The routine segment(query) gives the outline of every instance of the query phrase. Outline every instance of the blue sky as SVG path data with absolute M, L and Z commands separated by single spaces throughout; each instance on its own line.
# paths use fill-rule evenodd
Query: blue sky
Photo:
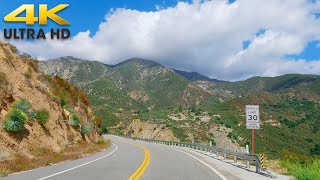
M 299 59 L 305 59 L 310 61 L 311 60 L 319 60 L 320 58 L 320 42 L 318 41 L 312 41 L 307 44 L 302 52 L 298 54 L 293 54 L 285 56 L 288 58 Z
M 40 59 L 50 59 L 68 55 L 91 60 L 97 60 L 109 64 L 116 64 L 128 58 L 135 57 L 150 59 L 171 67 L 188 71 L 195 71 L 214 78 L 229 80 L 235 80 L 242 79 L 257 75 L 262 76 L 272 76 L 290 73 L 320 74 L 320 0 L 309 0 L 285 1 L 281 3 L 277 0 L 262 1 L 258 0 L 215 0 L 211 1 L 199 0 L 95 0 L 87 1 L 61 0 L 3 0 L 0 6 L 0 16 L 3 17 L 21 5 L 29 3 L 36 5 L 36 12 L 38 4 L 48 4 L 50 8 L 62 3 L 71 4 L 68 8 L 58 13 L 60 16 L 69 21 L 72 38 L 68 42 L 42 41 L 31 42 L 27 41 L 12 42 L 20 51 L 28 53 Z M 22 23 L 6 23 L 2 20 L 0 24 L 1 29 L 6 28 L 23 28 L 27 26 Z M 41 28 L 47 29 L 59 27 L 53 22 L 49 20 L 49 25 Z M 110 11 L 123 8 L 121 11 Z M 107 21 L 104 17 L 109 14 Z

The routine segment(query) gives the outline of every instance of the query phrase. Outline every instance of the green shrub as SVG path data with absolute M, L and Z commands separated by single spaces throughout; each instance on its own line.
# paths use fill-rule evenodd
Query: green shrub
M 293 175 L 297 180 L 311 180 L 320 179 L 320 160 L 315 160 L 311 162 L 302 163 L 297 161 L 298 162 L 286 162 L 285 165 L 288 168 L 289 174 Z
M 75 127 L 79 126 L 80 122 L 80 118 L 77 114 L 73 113 L 72 112 L 70 124 L 71 126 Z
M 70 123 L 71 126 L 76 127 L 80 125 L 80 120 L 81 122 L 80 118 L 76 113 L 74 109 L 67 106 L 65 106 L 66 110 L 70 113 L 71 116 Z
M 36 117 L 35 117 L 37 121 L 41 124 L 45 124 L 49 118 L 50 116 L 49 111 L 45 109 L 42 109 L 36 112 Z
M 228 137 L 232 140 L 238 140 L 238 136 L 237 133 L 236 133 L 232 131 L 233 132 L 229 132 L 227 136 Z
M 30 120 L 32 120 L 36 118 L 37 114 L 36 112 L 30 112 L 29 117 L 30 115 Z
M 60 102 L 61 107 L 66 107 L 67 105 L 67 103 L 64 97 L 61 97 Z
M 89 133 L 89 128 L 84 124 L 81 125 L 80 133 L 83 135 L 85 135 Z
M 171 129 L 175 137 L 177 137 L 180 141 L 185 142 L 187 137 L 186 133 L 184 129 L 179 127 L 171 127 Z
M 310 150 L 310 154 L 313 155 L 320 155 L 320 144 L 316 144 L 315 147 Z
M 16 132 L 20 131 L 24 129 L 24 124 L 28 121 L 28 117 L 25 112 L 17 108 L 11 108 L 7 116 L 5 118 L 3 125 L 3 127 L 6 131 L 11 132 Z
M 31 104 L 25 99 L 23 99 L 13 104 L 13 108 L 19 109 L 23 111 L 24 113 L 29 114 L 31 113 Z
M 105 122 L 101 127 L 102 134 L 103 133 L 105 134 L 109 133 L 109 130 Z

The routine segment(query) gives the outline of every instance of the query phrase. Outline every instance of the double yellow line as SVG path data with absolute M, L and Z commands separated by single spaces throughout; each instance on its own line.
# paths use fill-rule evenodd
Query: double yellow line
M 144 150 L 145 156 L 143 161 L 136 171 L 130 176 L 128 180 L 138 180 L 143 173 L 144 173 L 150 162 L 150 154 L 149 150 L 145 147 L 137 144 L 132 144 L 134 145 L 138 147 L 139 147 Z

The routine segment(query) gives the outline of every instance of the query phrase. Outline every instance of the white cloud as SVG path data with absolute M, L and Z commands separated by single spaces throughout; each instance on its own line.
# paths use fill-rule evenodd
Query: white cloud
M 196 71 L 214 78 L 230 80 L 242 79 L 255 75 L 261 75 L 272 76 L 287 73 L 320 73 L 320 61 L 290 60 L 282 58 L 288 54 L 299 54 L 309 41 L 320 40 L 320 20 L 314 17 L 314 13 L 319 11 L 319 1 L 312 3 L 308 0 L 269 0 L 265 1 L 257 0 L 239 0 L 231 4 L 221 0 L 199 2 L 190 3 L 179 2 L 175 7 L 167 8 L 159 8 L 153 12 L 144 12 L 126 9 L 118 9 L 110 12 L 106 17 L 106 22 L 101 22 L 98 32 L 90 38 L 90 31 L 82 32 L 76 35 L 72 40 L 64 41 L 46 41 L 33 43 L 27 42 L 21 42 L 15 43 L 20 50 L 45 59 L 69 55 L 92 60 L 99 60 L 106 63 L 113 64 L 132 57 L 139 57 L 153 60 L 172 67 L 190 71 Z M 242 42 L 250 39 L 251 43 L 247 49 L 242 50 Z M 256 35 L 261 29 L 267 29 L 264 34 Z

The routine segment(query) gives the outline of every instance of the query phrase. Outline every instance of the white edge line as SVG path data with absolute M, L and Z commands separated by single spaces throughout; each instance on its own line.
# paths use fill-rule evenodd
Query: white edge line
M 61 171 L 60 172 L 44 177 L 36 180 L 42 180 L 47 179 L 54 176 L 65 173 L 66 172 L 73 170 L 78 168 L 89 164 L 104 158 L 112 154 L 116 151 L 118 150 L 118 146 L 116 144 L 112 143 L 112 145 L 114 145 L 116 147 L 115 150 L 114 150 L 111 152 L 101 157 L 96 159 L 80 165 L 74 167 L 63 171 Z
M 209 168 L 214 172 L 221 178 L 224 180 L 228 180 L 227 178 L 220 173 L 215 169 L 203 161 L 196 157 L 188 153 L 178 149 L 174 148 L 172 149 L 176 149 L 174 150 L 181 152 L 197 160 Z

